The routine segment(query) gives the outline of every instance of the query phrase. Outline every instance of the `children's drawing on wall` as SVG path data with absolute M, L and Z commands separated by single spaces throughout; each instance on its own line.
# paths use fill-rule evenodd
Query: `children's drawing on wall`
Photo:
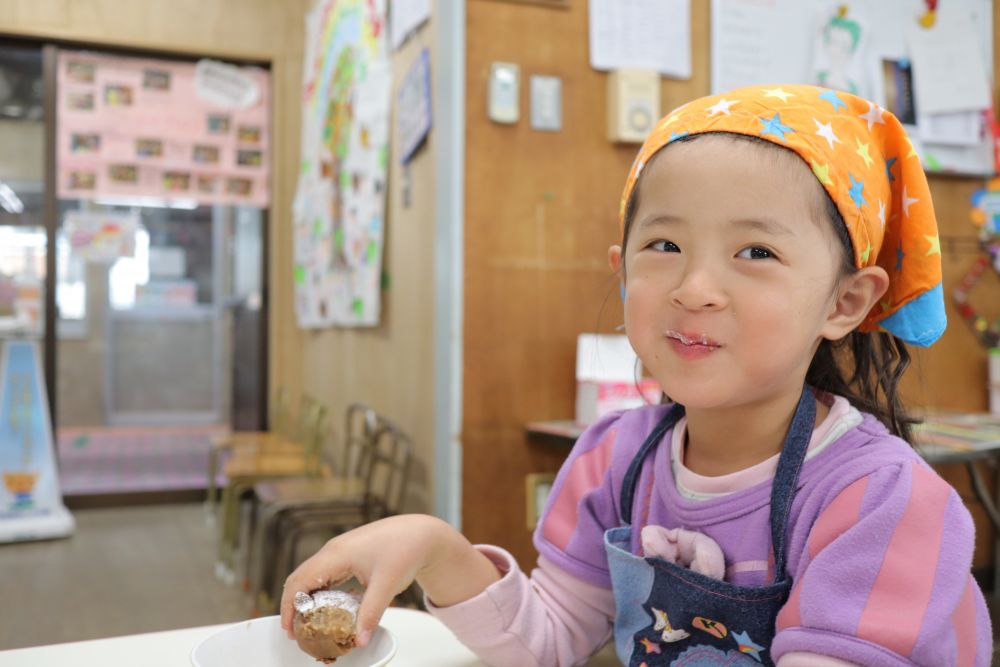
M 869 95 L 864 68 L 865 58 L 866 29 L 862 20 L 845 4 L 839 4 L 830 11 L 820 16 L 814 60 L 814 81 L 819 85 L 863 96 Z

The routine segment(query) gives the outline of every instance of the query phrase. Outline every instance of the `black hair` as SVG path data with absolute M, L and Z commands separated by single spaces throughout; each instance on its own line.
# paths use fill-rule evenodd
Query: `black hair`
M 891 334 L 883 332 L 867 333 L 855 330 L 836 341 L 822 339 L 806 373 L 806 383 L 818 390 L 845 397 L 853 406 L 878 418 L 890 432 L 906 441 L 911 442 L 911 426 L 918 421 L 907 414 L 899 394 L 899 383 L 910 362 L 910 355 L 903 341 Z M 823 188 L 824 214 L 829 220 L 841 248 L 841 278 L 858 271 L 854 264 L 854 249 L 845 223 L 835 203 Z M 631 226 L 638 207 L 638 195 L 642 177 L 640 173 L 626 204 L 623 229 L 622 253 L 626 247 Z M 801 159 L 794 151 L 755 136 L 724 132 L 713 132 L 707 134 L 763 146 L 780 151 L 785 151 Z M 694 134 L 675 139 L 670 145 L 697 140 L 706 134 Z M 664 151 L 666 147 L 651 157 L 649 162 Z

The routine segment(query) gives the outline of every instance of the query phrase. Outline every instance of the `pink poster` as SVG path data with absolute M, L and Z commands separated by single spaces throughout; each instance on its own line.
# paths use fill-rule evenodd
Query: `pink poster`
M 59 197 L 66 199 L 143 199 L 267 207 L 269 202 L 269 71 L 252 67 L 237 67 L 214 61 L 191 63 L 62 51 L 58 62 L 57 164 Z

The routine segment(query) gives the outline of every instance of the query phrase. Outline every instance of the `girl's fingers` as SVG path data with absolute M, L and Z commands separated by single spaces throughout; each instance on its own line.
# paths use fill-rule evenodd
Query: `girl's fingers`
M 285 630 L 289 638 L 293 637 L 292 624 L 294 613 L 294 597 L 297 592 L 311 593 L 316 590 L 323 589 L 331 583 L 343 581 L 353 574 L 349 562 L 340 560 L 333 554 L 324 553 L 325 549 L 304 562 L 286 579 L 281 599 L 280 608 L 281 627 Z
M 388 577 L 382 576 L 375 572 L 367 586 L 359 609 L 357 623 L 357 642 L 359 646 L 367 645 L 373 633 L 377 627 L 384 612 L 391 602 L 399 588 L 398 582 Z

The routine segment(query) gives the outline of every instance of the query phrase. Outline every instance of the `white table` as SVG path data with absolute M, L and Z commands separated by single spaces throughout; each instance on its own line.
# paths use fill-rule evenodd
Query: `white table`
M 63 665 L 78 667 L 131 667 L 140 663 L 145 667 L 186 667 L 191 665 L 190 654 L 199 642 L 231 624 L 223 624 L 185 629 L 3 651 L 0 651 L 0 667 L 59 667 Z M 397 652 L 391 663 L 391 667 L 480 667 L 486 665 L 455 638 L 451 631 L 434 617 L 426 613 L 408 609 L 389 608 L 384 615 L 381 624 L 393 632 L 397 640 Z

